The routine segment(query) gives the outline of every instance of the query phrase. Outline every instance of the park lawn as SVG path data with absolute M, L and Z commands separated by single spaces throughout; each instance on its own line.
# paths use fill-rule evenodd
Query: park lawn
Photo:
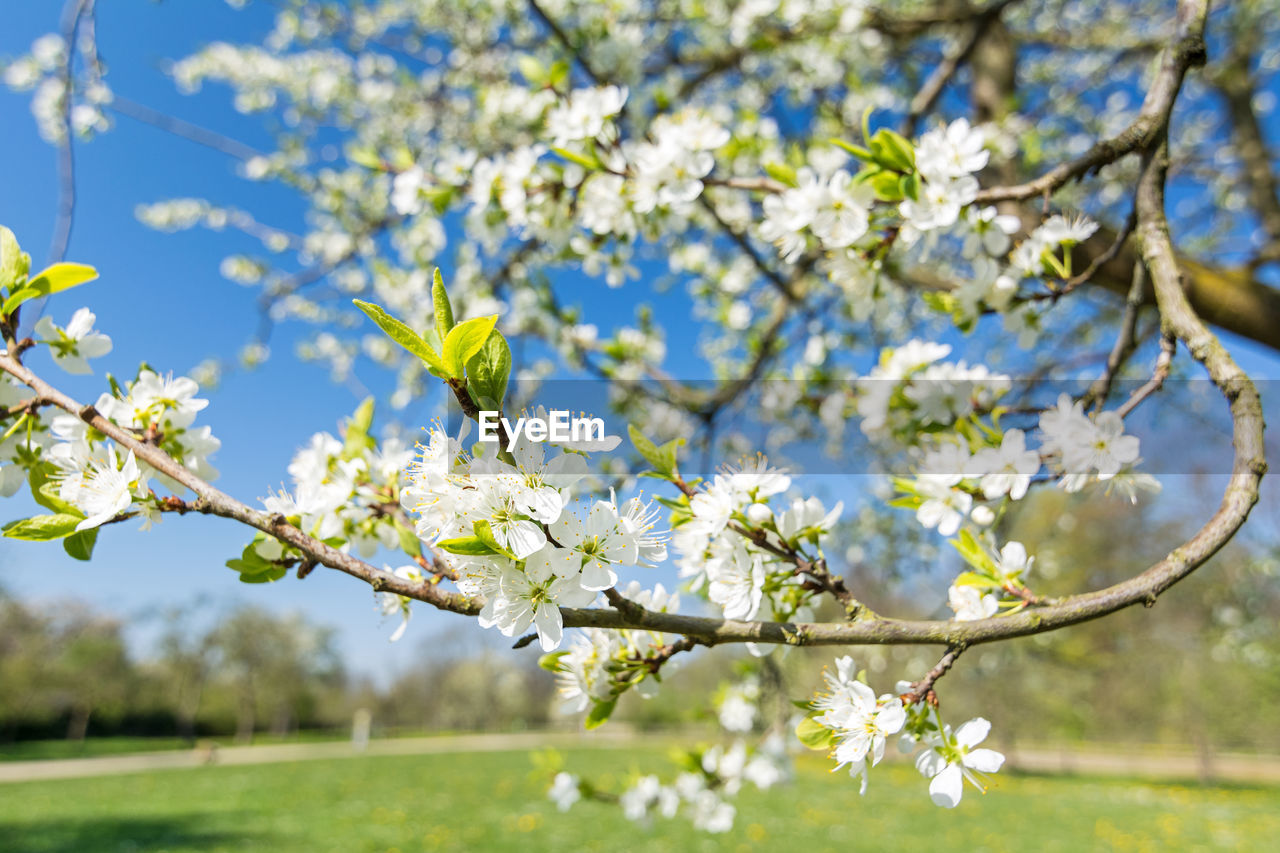
M 1280 831 L 1280 788 L 1228 787 L 1089 778 L 1003 775 L 986 797 L 970 789 L 958 809 L 948 812 L 930 804 L 924 780 L 907 764 L 877 767 L 868 795 L 859 798 L 854 780 L 829 772 L 820 756 L 801 756 L 795 784 L 766 793 L 750 788 L 737 799 L 739 818 L 732 832 L 721 837 L 697 833 L 680 817 L 645 828 L 624 821 L 617 806 L 582 802 L 561 816 L 546 799 L 530 753 L 524 751 L 354 758 L 235 767 L 214 767 L 0 786 L 0 851 L 361 851 L 482 850 L 555 851 L 759 850 L 846 851 L 922 849 L 932 851 L 1023 850 L 1269 850 Z M 589 774 L 664 769 L 662 751 L 597 748 L 566 751 L 566 768 Z
M 0 743 L 0 761 L 51 760 L 73 758 L 85 758 L 161 751 L 188 750 L 192 748 L 192 743 L 177 737 L 147 737 L 113 736 L 109 737 L 91 737 L 81 741 L 57 739 Z M 350 733 L 346 731 L 300 731 L 281 736 L 262 733 L 255 734 L 253 745 L 341 741 L 350 739 Z M 215 742 L 222 747 L 235 745 L 232 736 L 197 739 L 202 743 Z

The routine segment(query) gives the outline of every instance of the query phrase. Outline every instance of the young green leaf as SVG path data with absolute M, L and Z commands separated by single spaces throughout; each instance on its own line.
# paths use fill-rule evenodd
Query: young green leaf
M 798 724 L 796 728 L 797 737 L 803 745 L 812 750 L 829 750 L 835 745 L 835 736 L 833 731 L 821 725 L 812 716 L 806 716 Z
M 90 528 L 70 535 L 63 539 L 63 546 L 66 553 L 74 559 L 87 562 L 91 559 L 98 533 L 98 528 Z
M 641 455 L 655 470 L 662 477 L 669 478 L 673 476 L 676 464 L 676 457 L 675 450 L 678 445 L 677 441 L 669 442 L 660 448 L 651 441 L 632 425 L 628 425 L 628 433 L 634 447 Z
M 86 517 L 83 512 L 60 497 L 60 485 L 55 482 L 44 482 L 37 492 L 33 492 L 33 496 L 38 503 L 58 514 L 70 515 L 82 519 Z
M 830 143 L 839 147 L 860 160 L 869 161 L 872 159 L 872 153 L 865 148 L 853 144 L 837 138 L 830 138 Z
M 584 726 L 588 731 L 597 728 L 607 722 L 613 711 L 616 705 L 618 699 L 614 698 L 607 701 L 598 701 L 594 702 L 591 709 L 587 715 L 584 722 Z
M 887 167 L 899 172 L 907 172 L 913 169 L 915 164 L 915 157 L 914 150 L 910 142 L 904 137 L 888 128 L 881 128 L 875 135 L 872 141 L 873 148 L 877 153 L 880 162 Z
M 775 180 L 790 187 L 795 187 L 797 184 L 797 173 L 795 168 L 785 163 L 773 162 L 764 163 L 764 168 L 767 174 Z
M 398 542 L 400 549 L 410 556 L 417 556 L 422 553 L 421 542 L 414 531 L 409 527 L 397 520 L 393 520 L 393 525 L 398 537 Z
M 559 672 L 559 661 L 564 655 L 569 654 L 567 650 L 553 652 L 547 653 L 541 656 L 538 661 L 539 667 L 552 672 Z
M 541 86 L 547 81 L 547 71 L 537 58 L 529 54 L 520 54 L 516 60 L 517 69 L 530 86 Z
M 42 271 L 19 290 L 8 297 L 0 308 L 0 314 L 9 315 L 22 304 L 32 299 L 61 292 L 97 278 L 98 274 L 95 268 L 80 263 L 56 263 Z
M 899 187 L 904 197 L 908 198 L 914 201 L 919 199 L 920 180 L 917 173 L 913 172 L 900 177 Z
M 871 146 L 873 137 L 870 128 L 870 118 L 874 111 L 874 106 L 869 105 L 865 109 L 861 119 L 861 126 L 864 142 Z
M 879 200 L 893 202 L 902 200 L 903 196 L 899 181 L 899 174 L 889 171 L 881 171 L 870 177 L 869 182 Z
M 257 542 L 262 541 L 265 537 L 259 533 L 243 550 L 240 558 L 225 561 L 228 567 L 240 573 L 239 581 L 246 583 L 261 583 L 274 581 L 280 579 L 287 571 L 286 567 L 278 563 L 266 559 L 259 554 L 255 546 Z
M 436 331 L 440 341 L 446 340 L 448 334 L 455 324 L 452 310 L 440 269 L 437 267 L 433 273 L 432 300 Z
M 438 354 L 416 333 L 404 323 L 388 314 L 380 306 L 359 300 L 352 300 L 354 304 L 379 326 L 385 334 L 408 351 L 418 357 L 430 367 L 443 375 L 447 374 L 444 364 Z
M 496 552 L 476 536 L 469 537 L 459 537 L 441 541 L 437 543 L 440 548 L 454 554 L 465 556 L 478 556 L 491 555 Z
M 558 89 L 568 80 L 571 69 L 570 63 L 567 60 L 561 59 L 553 63 L 546 76 L 546 85 Z
M 85 517 L 84 513 L 60 497 L 60 488 L 59 483 L 50 479 L 49 475 L 54 467 L 48 463 L 41 463 L 32 467 L 28 474 L 28 482 L 32 496 L 38 504 L 56 513 L 76 516 L 81 519 Z
M 365 451 L 376 447 L 376 441 L 370 434 L 375 406 L 374 397 L 367 397 L 360 405 L 345 425 L 344 443 L 341 458 L 345 460 L 355 459 L 363 455 Z
M 63 538 L 73 533 L 83 517 L 62 513 L 48 515 L 41 515 L 8 523 L 2 529 L 3 537 L 29 541 L 46 541 Z
M 385 171 L 385 164 L 376 150 L 370 146 L 362 146 L 350 145 L 346 147 L 345 155 L 348 161 L 374 171 Z
M 497 541 L 493 534 L 490 523 L 486 520 L 479 520 L 473 523 L 473 529 L 476 538 L 488 548 L 490 552 L 500 554 L 515 559 L 515 555 Z
M 443 364 L 448 376 L 458 378 L 463 377 L 466 365 L 485 344 L 496 323 L 498 315 L 474 318 L 454 326 L 448 333 L 443 344 Z
M 551 149 L 554 153 L 563 158 L 577 164 L 590 171 L 595 171 L 601 169 L 601 164 L 597 159 L 559 147 L 552 147 Z
M 466 374 L 469 392 L 477 405 L 486 410 L 501 411 L 505 396 L 512 364 L 510 349 L 503 335 L 495 328 L 490 334 L 483 347 L 466 363 Z
M 6 227 L 0 225 L 0 288 L 8 291 L 20 280 L 25 276 L 29 270 L 30 258 L 23 253 L 12 231 Z

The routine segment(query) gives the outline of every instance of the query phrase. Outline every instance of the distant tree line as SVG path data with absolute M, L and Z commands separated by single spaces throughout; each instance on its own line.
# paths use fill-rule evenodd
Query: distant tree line
M 302 730 L 348 728 L 356 708 L 368 708 L 379 728 L 507 728 L 545 725 L 552 684 L 532 660 L 499 658 L 477 651 L 462 638 L 443 656 L 438 649 L 381 691 L 347 672 L 336 650 L 334 631 L 295 613 L 284 617 L 250 605 L 234 608 L 205 628 L 193 631 L 197 607 L 176 607 L 158 615 L 162 629 L 147 657 L 130 653 L 120 619 L 77 601 L 30 603 L 0 594 L 0 741 L 122 735 L 232 738 L 248 743 L 257 732 L 283 736 Z
M 204 601 L 152 614 L 160 629 L 147 657 L 130 654 L 118 619 L 81 602 L 27 603 L 0 593 L 0 741 L 121 735 L 233 738 L 246 743 L 258 732 L 282 737 L 305 729 L 347 730 L 357 708 L 371 711 L 375 732 L 512 730 L 576 724 L 560 714 L 553 676 L 537 667 L 534 647 L 513 656 L 482 633 L 460 625 L 418 638 L 422 653 L 390 685 L 377 685 L 344 669 L 332 630 L 296 613 L 285 617 L 251 606 L 239 606 L 197 629 L 210 605 Z M 974 650 L 975 667 L 954 679 L 944 700 L 959 711 L 987 708 L 1006 746 L 1025 738 L 1182 744 L 1209 753 L 1226 750 L 1280 752 L 1280 641 L 1273 629 L 1280 617 L 1280 525 L 1268 506 L 1254 532 L 1232 544 L 1219 559 L 1219 579 L 1195 577 L 1148 613 L 1134 612 L 1016 644 Z M 1010 529 L 1040 550 L 1036 571 L 1048 595 L 1057 587 L 1102 586 L 1119 576 L 1135 556 L 1150 558 L 1163 540 L 1153 530 L 1177 534 L 1183 521 L 1150 513 L 1139 524 L 1107 507 L 1052 493 L 1037 498 L 1008 522 Z M 615 719 L 645 729 L 711 727 L 725 686 L 746 676 L 784 684 L 760 700 L 757 728 L 792 712 L 789 701 L 765 708 L 771 697 L 813 685 L 822 679 L 815 663 L 799 655 L 744 662 L 717 649 L 663 675 L 666 688 L 653 700 L 626 695 Z M 936 564 L 882 579 L 879 605 L 927 616 L 937 602 L 918 596 L 917 573 L 951 571 L 946 554 L 938 554 Z M 909 648 L 849 648 L 859 664 L 876 673 L 924 661 L 925 651 Z M 1069 550 L 1047 546 L 1054 532 L 1071 534 Z M 1249 715 L 1221 713 L 1239 701 L 1248 701 Z M 1206 488 L 1187 477 L 1188 503 Z

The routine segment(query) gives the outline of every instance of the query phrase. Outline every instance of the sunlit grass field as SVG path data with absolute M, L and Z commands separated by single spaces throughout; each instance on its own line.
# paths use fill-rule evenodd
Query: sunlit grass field
M 697 833 L 680 817 L 643 827 L 624 821 L 617 806 L 583 802 L 563 816 L 544 798 L 545 776 L 537 776 L 530 753 L 514 752 L 359 758 L 238 767 L 216 767 L 0 786 L 0 851 L 365 851 L 474 850 L 551 851 L 761 850 L 846 851 L 919 849 L 932 851 L 1119 850 L 1271 850 L 1280 832 L 1280 789 L 1005 774 L 985 797 L 970 789 L 956 811 L 941 811 L 928 800 L 925 783 L 908 764 L 880 767 L 865 798 L 847 776 L 830 774 L 819 756 L 802 756 L 794 785 L 764 793 L 751 788 L 738 798 L 739 817 L 733 832 L 720 837 Z M 566 768 L 589 775 L 665 769 L 661 750 L 591 749 L 566 752 Z

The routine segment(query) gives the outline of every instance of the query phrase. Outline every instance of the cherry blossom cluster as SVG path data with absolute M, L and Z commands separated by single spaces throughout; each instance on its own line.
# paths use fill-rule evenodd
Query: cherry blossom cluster
M 918 441 L 918 462 L 913 478 L 894 478 L 895 488 L 903 495 L 890 502 L 894 506 L 914 510 L 917 522 L 945 537 L 960 536 L 952 541 L 970 568 L 950 587 L 948 601 L 958 620 L 988 619 L 1003 605 L 1020 609 L 1035 598 L 1025 588 L 1024 577 L 1034 561 L 1022 544 L 1013 540 L 998 547 L 991 528 L 1010 502 L 1021 500 L 1045 468 L 1066 492 L 1078 492 L 1093 485 L 1136 502 L 1139 492 L 1159 492 L 1160 483 L 1139 469 L 1139 438 L 1125 433 L 1123 419 L 1117 411 L 1101 411 L 1086 416 L 1082 402 L 1062 394 L 1055 407 L 1039 414 L 1040 448 L 1028 448 L 1026 431 L 1015 427 L 1001 431 L 987 422 L 975 410 L 956 422 L 952 431 L 935 433 Z
M 50 33 L 40 37 L 33 42 L 29 53 L 12 62 L 3 69 L 3 83 L 15 91 L 32 91 L 31 110 L 42 138 L 51 143 L 63 143 L 68 137 L 68 124 L 71 132 L 85 139 L 112 126 L 104 111 L 112 102 L 113 94 L 103 79 L 102 69 L 93 53 L 83 54 L 80 58 L 84 67 L 79 74 L 73 76 L 70 69 L 73 58 L 69 56 L 67 44 L 59 34 Z
M 915 753 L 914 765 L 929 782 L 929 795 L 935 804 L 952 809 L 961 802 L 965 780 L 984 793 L 987 789 L 986 776 L 999 770 L 1005 759 L 999 752 L 976 746 L 986 738 L 991 725 L 983 718 L 974 718 L 954 730 L 942 723 L 936 707 L 911 694 L 913 684 L 903 681 L 895 685 L 895 692 L 877 696 L 849 656 L 836 659 L 834 670 L 825 671 L 826 690 L 816 694 L 797 730 L 801 740 L 810 748 L 829 751 L 838 769 L 848 766 L 850 776 L 860 779 L 862 794 L 866 792 L 871 770 L 883 760 L 888 739 L 897 734 L 900 752 Z
M 674 531 L 672 541 L 679 555 L 676 562 L 691 588 L 719 607 L 726 619 L 811 620 L 811 590 L 797 572 L 798 560 L 813 564 L 822 557 L 822 546 L 844 507 L 839 503 L 829 511 L 817 497 L 785 499 L 792 482 L 787 471 L 772 467 L 763 456 L 726 468 L 701 489 L 686 497 L 678 512 L 683 521 Z
M 317 433 L 295 454 L 287 469 L 292 481 L 292 489 L 278 491 L 263 499 L 263 508 L 293 520 L 300 529 L 321 540 L 337 542 L 341 548 L 371 559 L 382 549 L 402 549 L 414 554 L 416 547 L 404 548 L 405 543 L 415 541 L 406 521 L 395 513 L 401 495 L 400 474 L 413 456 L 412 448 L 394 431 L 377 440 L 371 431 L 374 412 L 373 400 L 369 398 L 344 423 L 341 438 L 326 432 Z M 263 580 L 274 579 L 299 558 L 273 537 L 258 536 L 235 566 L 246 580 L 260 573 Z
M 616 586 L 619 568 L 654 565 L 666 558 L 666 535 L 656 528 L 657 514 L 639 497 L 620 503 L 613 499 L 574 503 L 570 491 L 589 472 L 583 451 L 564 449 L 548 460 L 544 444 L 522 436 L 509 454 L 496 442 L 478 443 L 468 452 L 441 428 L 433 426 L 408 469 L 400 503 L 416 517 L 416 535 L 445 552 L 462 591 L 485 598 L 479 622 L 508 636 L 518 636 L 533 627 L 545 652 L 559 648 L 563 637 L 560 608 L 590 605 L 598 593 Z
M 543 658 L 542 665 L 556 673 L 557 690 L 567 712 L 575 713 L 588 712 L 586 718 L 588 728 L 607 719 L 619 697 L 633 687 L 641 697 L 650 698 L 658 693 L 660 672 L 676 665 L 675 658 L 668 664 L 658 657 L 675 638 L 655 631 L 586 628 L 574 633 L 565 650 Z M 659 583 L 650 591 L 634 580 L 619 590 L 624 598 L 653 612 L 674 613 L 679 611 L 679 596 Z M 654 666 L 655 659 L 662 666 Z
M 989 409 L 1010 387 L 1010 377 L 993 372 L 983 365 L 969 366 L 963 361 L 953 363 L 940 361 L 952 352 L 950 345 L 914 339 L 898 347 L 887 348 L 881 352 L 878 364 L 864 377 L 858 380 L 857 412 L 862 432 L 872 438 L 893 438 L 910 444 L 922 429 L 935 425 L 945 426 L 967 417 L 975 411 Z
M 0 442 L 0 495 L 11 496 L 28 483 L 35 499 L 48 513 L 6 524 L 4 534 L 11 538 L 38 540 L 62 539 L 70 555 L 88 560 L 100 525 L 141 516 L 144 530 L 159 520 L 168 503 L 152 489 L 153 482 L 179 497 L 187 491 L 183 485 L 134 457 L 72 413 L 42 413 L 45 402 L 7 375 L 0 379 L 0 423 L 5 430 Z M 163 451 L 184 469 L 207 481 L 218 475 L 208 459 L 222 446 L 208 425 L 195 426 L 196 417 L 208 404 L 192 378 L 158 374 L 145 366 L 123 387 L 111 377 L 111 391 L 101 393 L 92 410 L 138 439 Z M 94 328 L 96 317 L 87 307 L 77 310 L 64 328 L 46 314 L 35 323 L 33 336 L 22 345 L 46 349 L 55 365 L 72 374 L 92 373 L 89 360 L 107 355 L 112 350 L 112 339 Z M 6 305 L 18 306 L 44 289 L 63 290 L 97 277 L 91 267 L 61 263 L 28 277 L 29 258 L 21 253 L 10 230 L 0 227 L 0 249 L 4 253 Z

